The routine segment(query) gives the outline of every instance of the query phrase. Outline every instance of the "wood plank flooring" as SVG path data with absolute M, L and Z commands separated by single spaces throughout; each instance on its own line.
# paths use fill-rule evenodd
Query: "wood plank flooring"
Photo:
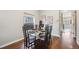
M 65 48 L 62 46 L 61 39 L 59 37 L 53 36 L 53 38 L 51 40 L 49 46 L 48 44 L 48 49 L 71 49 L 69 48 Z M 24 41 L 23 40 L 16 43 L 10 45 L 3 48 L 1 49 L 24 49 Z M 76 39 L 74 39 L 72 46 L 73 49 L 78 49 L 79 47 L 76 42 Z
M 71 47 L 67 48 L 64 48 L 64 46 L 62 46 L 62 43 L 60 38 L 58 37 L 56 37 L 54 36 L 50 43 L 49 48 L 50 49 L 71 49 Z M 72 39 L 74 40 L 72 44 L 72 49 L 78 49 L 79 47 L 76 42 L 76 39 Z
M 24 49 L 24 39 L 19 41 L 9 45 L 2 48 L 0 49 Z

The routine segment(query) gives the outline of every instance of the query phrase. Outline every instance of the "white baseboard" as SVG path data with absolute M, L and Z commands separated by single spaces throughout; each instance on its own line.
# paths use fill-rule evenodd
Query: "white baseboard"
M 79 42 L 76 40 L 78 46 L 79 46 Z
M 20 38 L 22 39 L 18 39 L 9 43 L 7 43 L 5 44 L 0 46 L 0 48 L 3 48 L 12 44 L 20 41 L 24 39 L 25 38 Z
M 60 35 L 54 34 L 51 35 L 54 36 L 60 37 Z

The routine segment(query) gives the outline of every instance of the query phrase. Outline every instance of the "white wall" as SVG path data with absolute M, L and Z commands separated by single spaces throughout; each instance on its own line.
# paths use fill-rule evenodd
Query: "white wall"
M 43 15 L 49 16 L 53 16 L 53 28 L 52 35 L 57 36 L 59 36 L 59 11 L 57 10 L 44 10 L 40 11 L 40 16 Z
M 79 46 L 79 10 L 77 10 L 77 43 Z
M 0 47 L 2 45 L 10 42 L 18 39 L 23 37 L 22 29 L 23 21 L 24 12 L 25 12 L 35 15 L 35 17 L 38 24 L 38 18 L 39 20 L 38 16 L 39 18 L 38 14 L 38 11 L 32 11 L 34 10 L 27 11 L 29 10 L 24 11 L 26 10 L 22 11 L 18 10 L 17 11 L 13 10 L 12 11 L 8 10 L 0 10 Z

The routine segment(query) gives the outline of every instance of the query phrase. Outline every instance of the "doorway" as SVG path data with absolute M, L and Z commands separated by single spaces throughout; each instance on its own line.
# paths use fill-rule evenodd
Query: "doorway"
M 63 48 L 72 48 L 72 45 L 74 41 L 75 38 L 76 40 L 76 18 L 75 14 L 76 16 L 76 11 L 70 10 L 64 10 L 60 11 L 60 33 L 62 45 L 65 47 Z

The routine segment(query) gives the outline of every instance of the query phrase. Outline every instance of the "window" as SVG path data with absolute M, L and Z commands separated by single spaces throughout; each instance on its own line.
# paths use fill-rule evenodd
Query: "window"
M 23 21 L 24 24 L 28 23 L 32 23 L 35 24 L 35 20 L 34 16 L 29 15 L 25 15 Z

